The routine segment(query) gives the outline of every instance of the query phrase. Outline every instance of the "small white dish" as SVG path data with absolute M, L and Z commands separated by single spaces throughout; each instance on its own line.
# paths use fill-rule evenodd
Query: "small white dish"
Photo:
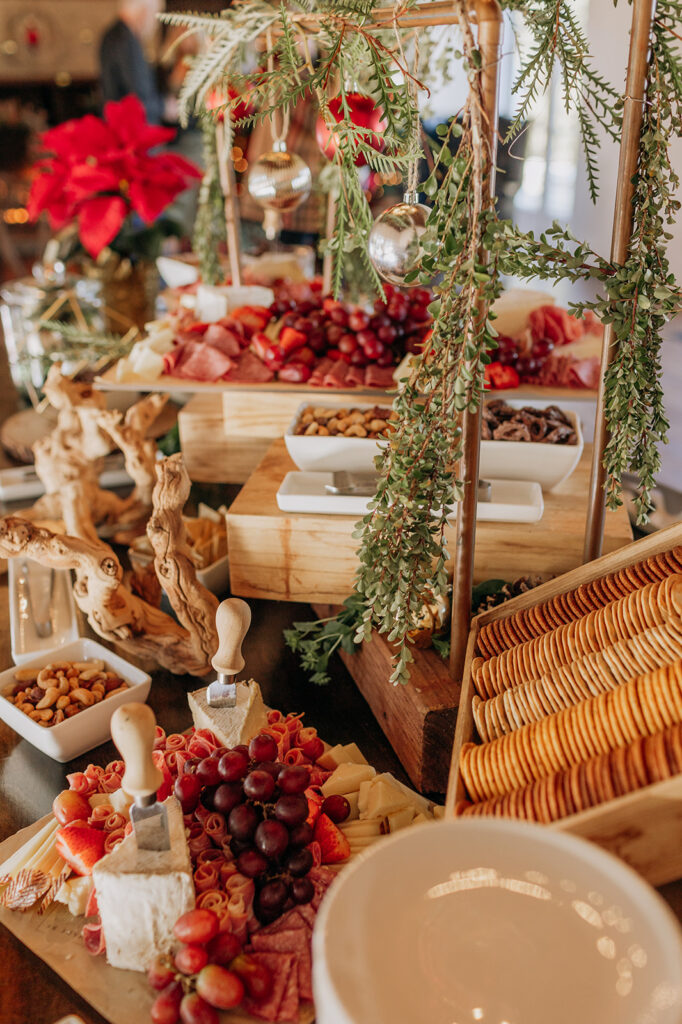
M 62 763 L 69 761 L 110 739 L 110 720 L 115 708 L 129 702 L 145 702 L 151 685 L 150 676 L 94 640 L 82 638 L 50 652 L 45 652 L 21 663 L 21 668 L 41 668 L 55 661 L 83 661 L 97 658 L 103 661 L 107 670 L 114 671 L 130 685 L 126 691 L 103 700 L 56 725 L 48 727 L 41 727 L 2 695 L 14 681 L 15 666 L 0 674 L 0 718 L 23 738 L 53 759 Z
M 480 479 L 493 480 L 537 481 L 543 489 L 551 490 L 567 479 L 576 468 L 583 453 L 584 443 L 579 415 L 573 410 L 563 409 L 574 426 L 577 438 L 576 445 L 543 444 L 538 442 L 493 441 L 487 440 L 481 442 Z M 372 473 L 375 469 L 375 460 L 380 450 L 381 441 L 341 436 L 300 435 L 295 433 L 297 423 L 304 409 L 316 404 L 323 407 L 334 408 L 334 404 L 322 396 L 319 400 L 305 402 L 298 409 L 284 436 L 287 451 L 299 470 L 306 472 L 324 471 L 329 472 L 345 470 L 351 472 Z M 346 397 L 344 407 L 362 410 L 372 409 L 376 403 L 363 404 Z M 528 402 L 512 399 L 507 402 L 515 408 L 528 407 Z M 537 407 L 545 407 L 540 402 Z
M 625 864 L 588 841 L 538 825 L 500 820 L 429 823 L 402 831 L 370 847 L 345 868 L 324 899 L 313 932 L 313 986 L 317 1024 L 454 1024 L 678 1024 L 682 1018 L 682 933 L 678 922 L 661 897 Z
M 53 570 L 35 561 L 21 557 L 9 558 L 8 579 L 10 602 L 10 630 L 11 652 L 15 664 L 20 665 L 44 652 L 52 652 L 76 641 L 79 636 L 78 620 L 74 600 L 70 570 Z M 36 627 L 36 620 L 49 622 L 50 635 L 40 636 Z M 25 577 L 22 563 L 28 563 L 28 584 L 22 581 Z M 54 575 L 52 586 L 50 581 L 52 571 Z
M 371 498 L 357 495 L 338 495 L 327 492 L 324 485 L 333 483 L 333 474 L 329 472 L 288 472 L 276 494 L 279 510 L 292 513 L 340 515 L 362 517 L 367 511 Z M 491 501 L 485 502 L 479 501 L 477 505 L 477 522 L 503 522 L 534 523 L 541 519 L 544 509 L 542 490 L 538 483 L 525 481 L 491 480 Z M 449 519 L 455 518 L 457 510 L 454 506 Z

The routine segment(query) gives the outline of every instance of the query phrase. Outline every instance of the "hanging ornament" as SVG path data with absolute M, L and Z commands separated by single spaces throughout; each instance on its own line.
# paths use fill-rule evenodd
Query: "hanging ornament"
M 278 140 L 273 143 L 273 150 L 261 155 L 250 168 L 247 185 L 249 194 L 263 209 L 284 212 L 293 210 L 308 198 L 312 188 L 312 175 L 310 169 L 300 156 L 288 152 L 284 140 Z
M 349 109 L 351 123 L 356 127 L 370 130 L 373 134 L 364 136 L 365 141 L 378 152 L 382 152 L 384 147 L 383 135 L 387 126 L 382 109 L 376 105 L 370 97 L 357 93 L 348 93 L 345 98 Z M 319 146 L 329 161 L 333 160 L 338 146 L 338 134 L 329 128 L 321 115 L 316 122 L 316 138 Z M 338 96 L 329 101 L 329 110 L 337 123 L 343 122 L 345 116 L 342 97 Z M 359 167 L 366 164 L 365 156 L 359 153 L 354 164 Z
M 405 276 L 418 265 L 421 254 L 421 238 L 426 228 L 426 222 L 430 213 L 430 208 L 419 202 L 417 191 L 406 191 L 402 202 L 384 211 L 376 220 L 369 234 L 368 251 L 371 262 L 379 275 L 385 280 L 397 286 L 406 286 Z
M 230 83 L 226 94 L 221 88 L 214 88 L 208 95 L 206 101 L 206 108 L 209 112 L 224 107 L 239 97 L 239 101 L 231 109 L 231 118 L 234 123 L 254 113 L 254 109 L 248 98 L 248 89 L 243 93 L 239 93 Z M 224 117 L 222 110 L 217 119 L 222 121 Z

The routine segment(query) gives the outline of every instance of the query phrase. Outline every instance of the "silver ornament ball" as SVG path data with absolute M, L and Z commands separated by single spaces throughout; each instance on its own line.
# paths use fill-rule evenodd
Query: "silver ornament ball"
M 253 200 L 266 210 L 287 211 L 293 210 L 308 198 L 312 187 L 312 175 L 309 167 L 298 154 L 288 152 L 284 142 L 274 144 L 273 150 L 262 154 L 251 167 L 248 177 L 247 185 L 248 191 Z
M 397 286 L 405 286 L 404 277 L 417 266 L 421 255 L 421 238 L 426 228 L 426 222 L 431 211 L 427 206 L 418 202 L 416 193 L 406 192 L 402 202 L 384 211 L 376 220 L 369 234 L 368 251 L 371 262 L 379 275 L 385 280 Z

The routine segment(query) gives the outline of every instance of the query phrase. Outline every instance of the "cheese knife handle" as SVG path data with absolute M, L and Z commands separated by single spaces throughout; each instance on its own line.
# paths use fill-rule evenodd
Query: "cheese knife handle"
M 212 660 L 212 666 L 219 674 L 224 675 L 234 676 L 244 668 L 245 663 L 241 650 L 242 644 L 251 623 L 251 611 L 249 605 L 239 598 L 229 598 L 220 604 L 216 613 L 216 623 L 219 645 L 218 650 Z
M 152 755 L 156 732 L 156 721 L 154 713 L 148 705 L 140 703 L 127 703 L 116 709 L 111 718 L 111 736 L 125 763 L 125 771 L 121 781 L 122 789 L 140 803 L 149 802 L 149 798 L 154 797 L 163 780 L 162 772 L 155 766 Z

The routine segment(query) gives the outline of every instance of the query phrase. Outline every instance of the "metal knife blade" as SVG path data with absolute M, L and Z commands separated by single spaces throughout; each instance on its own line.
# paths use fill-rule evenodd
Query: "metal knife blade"
M 130 813 L 138 850 L 166 851 L 171 850 L 166 808 L 156 800 L 157 791 L 163 780 L 162 774 L 154 762 L 153 750 L 156 733 L 156 720 L 151 707 L 140 703 L 123 704 L 114 711 L 111 720 L 111 736 L 125 763 L 125 770 L 121 783 L 123 789 L 134 798 Z
M 220 672 L 217 680 L 209 684 L 207 691 L 207 702 L 210 708 L 218 708 L 235 707 L 237 699 L 236 683 L 234 677 Z
M 133 825 L 138 850 L 166 851 L 170 849 L 170 839 L 166 809 L 157 801 L 147 806 L 142 806 L 138 803 L 134 803 L 130 809 L 130 818 Z

